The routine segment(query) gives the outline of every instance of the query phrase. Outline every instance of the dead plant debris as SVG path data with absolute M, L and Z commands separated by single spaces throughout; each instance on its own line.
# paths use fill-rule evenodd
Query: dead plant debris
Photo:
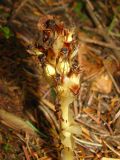
M 17 159 L 22 160 L 60 160 L 63 155 L 64 158 L 64 152 L 70 152 L 64 147 L 63 138 L 66 140 L 68 146 L 72 144 L 73 160 L 120 160 L 120 52 L 120 30 L 119 26 L 120 16 L 120 4 L 119 0 L 100 1 L 86 0 L 48 0 L 20 0 L 18 1 L 10 0 L 0 1 L 0 152 L 0 160 L 13 160 Z M 64 104 L 68 104 L 65 100 L 61 101 L 65 93 L 75 99 L 69 104 L 70 126 L 61 132 L 61 128 L 64 117 L 60 107 Z M 70 94 L 64 88 L 68 86 Z M 71 135 L 71 141 L 69 141 L 68 135 Z M 76 82 L 76 77 L 80 80 Z M 70 82 L 67 80 L 72 77 Z M 76 83 L 71 86 L 72 82 Z M 59 65 L 60 63 L 65 65 Z

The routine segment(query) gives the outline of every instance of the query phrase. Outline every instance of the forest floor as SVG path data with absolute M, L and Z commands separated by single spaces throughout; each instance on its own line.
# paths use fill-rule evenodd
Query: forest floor
M 84 45 L 80 52 L 88 52 L 89 55 L 86 61 L 80 54 L 79 61 L 82 70 L 84 68 L 85 78 L 80 88 L 79 94 L 77 96 L 77 108 L 74 103 L 73 108 L 76 122 L 81 125 L 82 134 L 76 141 L 75 160 L 81 159 L 90 160 L 104 160 L 115 159 L 120 160 L 120 26 L 120 0 L 103 0 L 99 1 L 91 0 L 63 0 L 59 1 L 55 0 L 40 0 L 41 5 L 38 5 L 37 0 L 35 0 L 41 14 L 48 14 L 55 15 L 61 19 L 68 26 L 75 27 L 79 43 Z M 0 160 L 57 160 L 60 150 L 57 140 L 54 140 L 54 131 L 55 125 L 50 118 L 53 114 L 58 116 L 58 113 L 55 108 L 57 103 L 55 90 L 50 86 L 47 83 L 44 77 L 39 78 L 31 76 L 37 72 L 38 62 L 35 56 L 30 56 L 25 47 L 16 35 L 13 28 L 9 24 L 10 17 L 15 17 L 20 11 L 27 1 L 23 0 L 19 3 L 14 0 L 1 0 L 0 3 Z M 44 106 L 42 111 L 36 107 L 39 100 L 40 100 L 40 104 Z M 40 15 L 34 11 L 36 15 Z M 35 98 L 32 96 L 36 95 Z

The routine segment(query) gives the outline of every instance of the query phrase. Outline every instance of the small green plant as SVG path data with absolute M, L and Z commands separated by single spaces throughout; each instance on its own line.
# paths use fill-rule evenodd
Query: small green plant
M 5 38 L 8 39 L 12 36 L 13 36 L 13 34 L 9 27 L 7 26 L 0 26 L 0 32 L 2 32 Z
M 6 152 L 13 150 L 12 149 L 11 145 L 7 143 L 3 144 L 3 150 Z
M 84 7 L 84 3 L 82 2 L 77 2 L 75 8 L 74 7 L 74 12 L 81 18 L 79 19 L 83 21 L 87 19 L 87 15 L 85 13 L 84 14 L 82 10 Z

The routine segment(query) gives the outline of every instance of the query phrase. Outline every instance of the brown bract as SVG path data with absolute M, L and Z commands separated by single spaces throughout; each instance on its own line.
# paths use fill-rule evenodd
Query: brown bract
M 42 16 L 39 20 L 38 24 L 37 24 L 39 31 L 46 30 L 46 29 L 51 30 L 57 30 L 57 32 L 59 32 L 63 30 L 64 26 L 63 22 L 60 22 L 55 16 L 47 15 L 48 16 L 44 15 L 46 16 Z
M 46 55 L 46 59 L 45 63 L 48 64 L 49 64 L 56 68 L 58 65 L 62 63 L 62 61 L 69 63 L 72 58 L 73 58 L 75 53 L 74 50 L 76 50 L 77 47 L 76 40 L 73 36 L 74 29 L 69 29 L 64 26 L 63 22 L 62 22 L 54 16 L 48 15 L 49 16 L 45 16 L 41 17 L 38 23 L 38 28 L 40 32 L 42 37 L 41 36 L 42 44 L 41 42 L 39 43 L 35 46 L 39 52 L 41 52 Z
M 71 90 L 73 94 L 76 95 L 79 93 L 79 89 L 80 89 L 79 85 L 74 84 L 70 89 L 70 92 Z

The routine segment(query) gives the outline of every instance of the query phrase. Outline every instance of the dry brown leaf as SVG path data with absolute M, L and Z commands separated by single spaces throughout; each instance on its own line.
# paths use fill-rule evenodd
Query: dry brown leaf
M 118 69 L 119 65 L 116 63 L 118 63 L 117 60 L 116 60 L 111 57 L 107 57 L 106 61 L 105 59 L 104 62 L 105 66 L 106 65 L 109 70 L 109 72 L 113 75 Z
M 81 44 L 79 48 L 78 55 L 78 60 L 80 67 L 81 71 L 83 72 L 85 76 L 89 77 L 93 75 L 94 75 L 100 71 L 103 66 L 102 60 L 99 56 L 94 53 L 88 48 L 86 44 Z
M 110 93 L 112 89 L 112 85 L 113 83 L 111 78 L 107 72 L 107 71 L 105 72 L 104 70 L 104 72 L 98 75 L 92 83 L 92 90 L 107 94 Z M 114 76 L 115 72 L 117 71 L 117 67 L 118 67 L 116 62 L 115 59 L 111 58 L 113 57 L 108 57 L 105 61 L 104 59 L 105 71 L 107 66 L 107 69 L 112 76 Z
M 105 72 L 103 73 L 96 78 L 92 83 L 92 87 L 90 88 L 94 91 L 97 91 L 98 92 L 107 94 L 111 92 L 112 88 L 112 81 L 108 74 Z

